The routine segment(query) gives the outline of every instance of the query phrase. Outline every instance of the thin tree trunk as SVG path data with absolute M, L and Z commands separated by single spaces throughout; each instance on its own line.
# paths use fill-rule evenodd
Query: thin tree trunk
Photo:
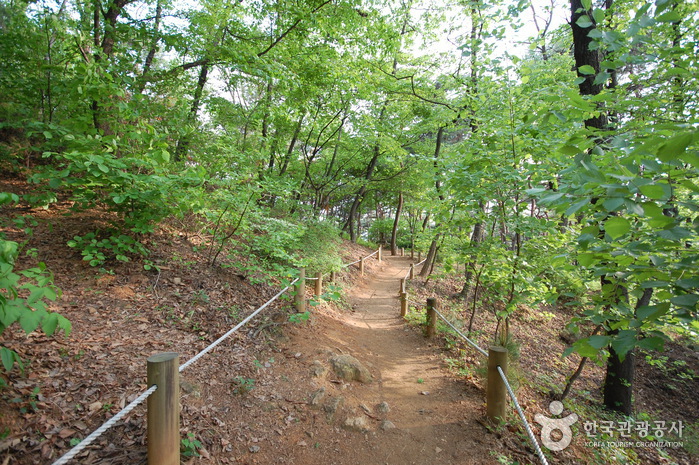
M 392 256 L 397 255 L 397 244 L 396 246 L 399 222 L 402 211 L 404 200 L 403 193 L 400 191 L 399 196 L 398 203 L 394 221 L 392 230 L 391 241 L 391 252 Z
M 146 78 L 150 71 L 156 53 L 158 49 L 158 43 L 160 39 L 160 26 L 162 14 L 162 0 L 157 0 L 156 13 L 154 21 L 154 31 L 153 36 L 148 53 L 145 60 L 143 70 L 141 76 L 141 82 L 139 85 L 138 92 L 143 93 L 146 86 Z
M 197 84 L 195 91 L 193 100 L 188 117 L 188 121 L 191 125 L 196 121 L 200 105 L 204 87 L 208 79 L 209 66 L 209 62 L 205 62 L 201 67 Z M 174 161 L 177 162 L 183 160 L 189 149 L 189 145 L 191 142 L 191 135 L 184 135 L 179 139 L 174 156 Z
M 293 153 L 296 144 L 301 130 L 306 113 L 304 111 L 299 118 L 294 133 L 290 142 L 282 165 L 279 174 L 280 177 L 284 175 L 286 172 L 290 163 Z M 272 166 L 268 167 L 271 171 Z

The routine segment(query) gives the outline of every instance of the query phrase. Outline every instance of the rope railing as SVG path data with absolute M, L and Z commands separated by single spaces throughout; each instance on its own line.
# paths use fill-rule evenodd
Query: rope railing
M 229 337 L 277 299 L 296 283 L 301 278 L 296 278 L 295 280 L 260 307 L 243 320 L 233 328 L 226 333 L 196 355 L 179 367 L 179 372 L 181 372 L 192 364 L 194 363 L 222 342 Z
M 508 392 L 525 427 L 528 436 L 537 454 L 543 465 L 548 465 L 547 460 L 543 453 L 523 412 L 511 387 L 504 372 L 500 366 L 497 366 L 497 370 L 506 387 Z
M 527 432 L 529 438 L 542 464 L 549 465 L 520 406 L 503 370 L 501 364 L 506 367 L 507 363 L 507 349 L 500 347 L 492 347 L 487 351 L 465 335 L 441 313 L 437 309 L 437 301 L 433 298 L 428 298 L 426 305 L 417 302 L 408 298 L 405 284 L 410 273 L 410 269 L 405 277 L 401 279 L 400 297 L 401 301 L 401 316 L 405 317 L 407 313 L 407 305 L 411 304 L 418 307 L 426 307 L 426 318 L 425 323 L 427 337 L 434 337 L 436 333 L 436 317 L 440 318 L 453 330 L 471 346 L 481 354 L 488 358 L 488 386 L 486 395 L 487 399 L 487 416 L 496 421 L 505 416 L 506 398 L 505 389 L 511 398 Z M 425 261 L 411 266 L 412 269 Z M 499 377 L 503 382 L 496 381 Z M 493 369 L 497 367 L 497 373 Z
M 359 263 L 363 260 L 365 260 L 379 253 L 379 249 L 378 249 L 372 253 L 353 262 L 346 264 L 342 265 L 342 268 L 346 268 L 358 263 Z M 309 279 L 311 278 L 306 278 Z
M 154 385 L 140 395 L 123 409 L 103 424 L 87 437 L 51 465 L 64 465 L 74 458 L 105 432 L 144 401 L 157 390 L 158 386 Z M 238 324 L 190 359 L 178 367 L 178 372 L 182 372 L 232 335 L 270 305 L 294 285 L 302 278 L 296 278 L 270 299 Z M 380 248 L 374 252 L 356 261 L 342 266 L 347 267 L 380 253 Z M 303 280 L 318 280 L 318 277 L 304 277 Z
M 488 356 L 488 352 L 479 346 L 473 341 L 465 335 L 458 329 L 445 317 L 437 310 L 435 310 L 435 313 L 449 326 L 460 336 L 469 344 L 475 349 L 483 355 L 487 357 Z
M 138 397 L 132 402 L 96 430 L 53 464 L 54 465 L 62 465 L 67 463 L 87 447 L 122 418 L 147 399 L 150 395 L 156 391 L 158 385 L 154 385 Z M 179 367 L 178 371 L 181 372 L 201 358 L 242 327 L 281 296 L 290 288 L 300 280 L 297 278 L 238 324 L 215 341 Z
M 86 448 L 100 436 L 135 408 L 142 403 L 152 394 L 157 390 L 157 385 L 154 385 L 139 396 L 106 422 L 78 444 L 67 453 L 53 463 L 53 465 L 62 465 L 67 463 Z
M 414 265 L 416 267 L 420 265 L 421 265 L 427 261 L 427 258 L 423 259 L 423 260 L 419 262 Z

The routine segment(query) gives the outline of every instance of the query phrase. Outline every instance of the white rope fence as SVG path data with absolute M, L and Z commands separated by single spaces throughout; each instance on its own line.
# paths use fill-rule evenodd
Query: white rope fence
M 179 367 L 179 372 L 181 372 L 206 354 L 226 339 L 267 307 L 284 293 L 297 282 L 301 278 L 296 278 L 295 280 L 260 307 L 252 313 L 237 325 L 200 352 Z
M 86 448 L 100 436 L 135 408 L 142 403 L 153 393 L 157 390 L 157 385 L 154 385 L 125 407 L 82 441 L 67 453 L 52 464 L 55 465 L 62 465 L 67 463 Z
M 487 357 L 488 356 L 488 352 L 479 346 L 473 341 L 465 335 L 458 329 L 438 311 L 435 308 L 434 312 L 458 334 L 464 339 L 475 349 L 483 355 Z
M 537 454 L 543 465 L 548 465 L 547 460 L 542 451 L 521 408 L 513 391 L 508 381 L 506 376 L 500 366 L 497 366 L 497 370 L 505 385 L 510 396 L 521 419 L 522 420 L 529 438 L 532 443 Z
M 543 465 L 548 465 L 548 461 L 543 453 L 537 440 L 522 410 L 502 368 L 498 365 L 496 368 L 515 406 L 517 412 L 523 423 L 528 436 L 540 460 Z M 444 322 L 471 346 L 484 356 L 489 357 L 489 353 L 464 334 L 441 313 L 436 308 L 432 308 L 436 315 L 440 317 Z M 404 299 L 409 303 L 419 307 L 424 305 L 409 299 Z M 415 267 L 425 262 L 426 259 L 412 266 Z M 410 275 L 410 269 L 405 277 L 404 280 Z
M 53 464 L 51 465 L 62 465 L 67 463 L 87 447 L 122 418 L 147 399 L 157 389 L 157 385 L 154 385 L 138 397 L 118 413 L 106 422 Z M 277 299 L 296 283 L 301 279 L 297 278 L 288 285 L 233 328 L 178 368 L 180 373 L 201 358 L 238 330 Z
M 157 390 L 158 386 L 153 385 L 116 414 L 56 461 L 51 465 L 63 465 L 69 462 L 85 449 L 99 437 L 144 401 Z M 178 371 L 181 372 L 197 361 L 241 328 L 298 282 L 300 278 L 296 278 L 283 289 L 234 327 L 182 365 L 180 365 Z M 343 266 L 348 267 L 361 261 L 377 254 L 379 250 L 376 251 L 361 259 Z M 317 280 L 317 277 L 303 278 L 306 280 Z
M 344 268 L 349 267 L 375 255 L 379 252 L 378 248 L 377 250 L 370 254 L 355 261 L 348 264 L 343 265 L 342 267 Z M 307 278 L 305 279 L 309 279 L 311 278 Z

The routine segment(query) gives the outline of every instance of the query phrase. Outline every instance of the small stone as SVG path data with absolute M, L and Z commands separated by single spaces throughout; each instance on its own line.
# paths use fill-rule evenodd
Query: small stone
M 361 417 L 347 418 L 344 423 L 344 427 L 347 429 L 362 432 L 368 432 L 368 424 L 367 420 L 365 416 L 359 416 Z
M 302 441 L 297 442 L 297 445 L 302 447 L 306 447 L 307 445 L 307 444 L 304 440 L 300 440 Z
M 390 412 L 390 407 L 388 403 L 384 401 L 382 402 L 376 406 L 376 410 L 380 413 L 385 414 Z
M 180 388 L 184 393 L 189 394 L 190 394 L 198 390 L 198 387 L 194 384 L 185 380 L 180 380 Z
M 316 360 L 317 361 L 314 361 L 311 367 L 311 372 L 314 377 L 322 377 L 327 373 L 327 369 L 326 368 L 320 361 Z
M 250 453 L 256 453 L 260 451 L 260 446 L 254 445 L 249 448 Z
M 301 352 L 298 352 L 293 356 L 298 359 L 299 358 L 303 355 L 302 354 Z
M 331 358 L 330 362 L 336 375 L 341 379 L 349 381 L 355 380 L 364 383 L 368 383 L 372 381 L 372 377 L 368 369 L 355 358 L 350 355 L 343 354 Z
M 323 409 L 326 413 L 326 417 L 328 422 L 332 422 L 337 411 L 344 401 L 344 397 L 337 397 L 329 399 L 323 406 Z
M 425 395 L 426 396 L 430 394 L 430 392 L 428 391 L 421 391 L 420 393 L 421 395 Z
M 316 406 L 320 404 L 324 398 L 325 396 L 326 391 L 324 387 L 316 391 L 311 395 L 310 403 L 312 406 Z
M 176 278 L 173 278 L 173 283 L 176 285 L 181 285 L 182 283 L 182 279 L 178 277 L 174 277 Z
M 442 453 L 442 449 L 438 447 L 436 447 L 435 450 L 435 451 L 438 455 L 441 451 Z
M 388 420 L 386 420 L 381 423 L 380 428 L 385 431 L 388 430 L 394 429 L 396 428 L 395 424 Z

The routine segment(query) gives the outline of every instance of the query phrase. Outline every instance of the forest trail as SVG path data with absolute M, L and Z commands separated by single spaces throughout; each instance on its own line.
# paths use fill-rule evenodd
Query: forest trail
M 367 415 L 371 420 L 365 433 L 332 427 L 312 434 L 318 444 L 333 442 L 335 447 L 324 452 L 322 447 L 297 449 L 289 463 L 354 465 L 359 464 L 481 464 L 498 463 L 491 451 L 502 451 L 504 445 L 480 423 L 484 413 L 484 395 L 479 389 L 452 376 L 444 369 L 439 347 L 429 341 L 416 329 L 407 326 L 400 316 L 400 305 L 397 293 L 400 278 L 404 277 L 411 262 L 408 257 L 386 257 L 375 272 L 357 280 L 347 296 L 353 311 L 315 321 L 317 333 L 310 341 L 292 337 L 292 344 L 297 347 L 313 345 L 318 353 L 342 353 L 352 355 L 369 368 L 375 380 L 368 384 L 353 383 L 343 386 L 338 394 L 342 396 L 347 417 Z M 376 406 L 385 401 L 391 409 L 388 413 L 377 413 Z M 396 428 L 385 429 L 385 420 L 390 421 Z M 330 384 L 325 387 L 329 392 L 338 386 Z

